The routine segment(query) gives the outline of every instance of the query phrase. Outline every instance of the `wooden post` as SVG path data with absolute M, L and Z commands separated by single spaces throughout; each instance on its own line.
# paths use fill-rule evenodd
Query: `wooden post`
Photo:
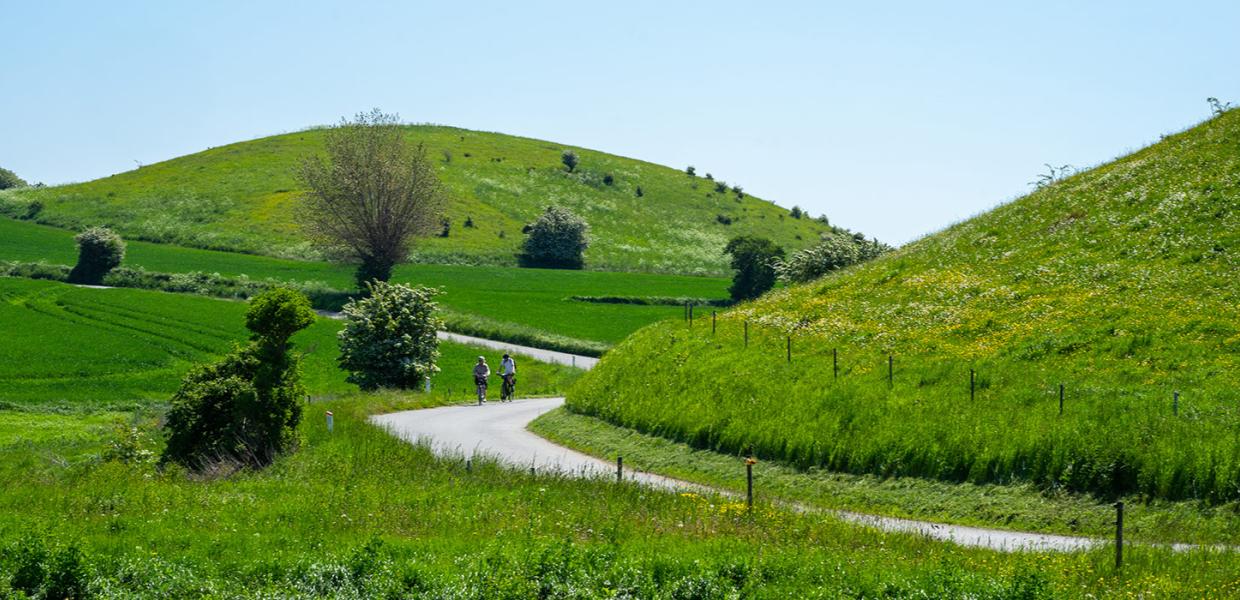
M 712 311 L 712 335 L 716 334 L 717 320 L 717 311 Z
M 1123 556 L 1123 523 L 1124 501 L 1119 501 L 1115 503 L 1116 513 L 1116 565 L 1117 570 L 1122 568 Z
M 1179 392 L 1175 391 L 1173 394 L 1173 415 L 1178 416 Z
M 889 387 L 893 387 L 893 355 L 889 355 Z
M 786 337 L 787 347 L 787 362 L 791 363 L 791 337 L 790 335 Z
M 1061 382 L 1059 385 L 1059 415 L 1062 415 L 1064 410 L 1064 386 Z
M 833 377 L 838 380 L 838 358 L 837 349 L 833 348 Z
M 970 399 L 972 403 L 975 398 L 975 370 L 970 367 Z
M 467 458 L 465 466 L 467 472 L 471 472 L 472 470 L 472 462 L 469 458 L 468 460 Z
M 749 341 L 749 323 L 746 319 L 744 322 L 744 344 L 747 348 Z
M 747 481 L 747 510 L 752 512 L 753 504 L 753 469 L 754 459 L 749 457 L 746 461 Z
M 622 456 L 617 456 L 617 470 L 616 474 L 618 483 L 623 481 L 623 460 Z

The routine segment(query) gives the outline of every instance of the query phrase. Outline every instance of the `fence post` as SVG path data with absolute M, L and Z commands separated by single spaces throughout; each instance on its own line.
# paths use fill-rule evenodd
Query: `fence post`
M 332 433 L 334 429 L 334 414 L 330 411 L 325 411 L 326 423 L 327 432 Z
M 744 322 L 744 344 L 747 348 L 749 341 L 749 323 L 746 319 Z
M 786 339 L 787 344 L 787 362 L 791 364 L 791 337 L 789 334 Z
M 975 398 L 975 370 L 972 368 L 970 368 L 970 399 L 972 403 Z
M 467 473 L 472 471 L 472 461 L 469 459 L 466 460 L 465 468 Z
M 1122 568 L 1123 556 L 1123 523 L 1124 501 L 1119 501 L 1115 503 L 1116 513 L 1116 536 L 1115 540 L 1116 548 L 1116 569 Z
M 1175 391 L 1173 394 L 1173 415 L 1178 416 L 1179 392 Z
M 837 349 L 833 348 L 833 377 L 838 380 L 838 358 Z
M 1059 386 L 1059 415 L 1062 415 L 1064 410 L 1064 384 L 1060 383 Z
M 617 470 L 616 474 L 618 483 L 623 481 L 623 460 L 622 456 L 617 455 Z
M 893 387 L 893 355 L 889 355 L 889 359 L 888 363 L 889 369 L 889 387 Z
M 753 466 L 756 460 L 751 457 L 746 459 L 747 495 L 747 510 L 752 512 L 753 504 Z

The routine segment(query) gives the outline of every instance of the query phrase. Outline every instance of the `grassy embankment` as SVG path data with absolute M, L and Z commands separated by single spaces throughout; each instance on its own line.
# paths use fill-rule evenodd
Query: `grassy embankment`
M 446 293 L 437 299 L 448 312 L 444 315 L 453 331 L 596 355 L 643 325 L 681 314 L 680 307 L 653 305 L 608 305 L 570 300 L 571 296 L 677 296 L 717 299 L 726 297 L 727 280 L 717 278 L 631 273 L 405 264 L 397 268 L 393 281 L 422 284 L 440 288 Z M 353 284 L 350 268 L 323 262 L 299 261 L 130 241 L 124 265 L 162 273 L 218 273 L 225 276 L 304 283 L 323 288 L 347 291 Z M 71 232 L 0 217 L 0 261 L 72 265 L 77 259 Z
M 784 290 L 722 314 L 716 334 L 708 326 L 666 322 L 644 329 L 618 346 L 569 393 L 570 408 L 639 431 L 734 455 L 748 452 L 803 468 L 882 477 L 917 477 L 948 482 L 1031 484 L 1052 494 L 1062 491 L 1136 500 L 1180 500 L 1225 514 L 1240 508 L 1240 398 L 1233 385 L 1240 373 L 1240 113 L 1233 111 L 1109 164 L 1084 172 L 903 248 L 889 256 L 800 287 Z M 1058 387 L 1065 385 L 1065 404 L 1060 415 Z M 839 377 L 833 375 L 833 352 L 838 352 Z M 750 343 L 744 344 L 744 323 L 750 323 Z
M 424 144 L 449 194 L 450 236 L 429 239 L 417 248 L 417 261 L 513 265 L 524 227 L 550 204 L 564 206 L 583 216 L 591 225 L 593 242 L 586 255 L 588 269 L 719 275 L 728 271 L 722 248 L 733 234 L 761 234 L 792 250 L 811 243 L 831 228 L 808 218 L 792 219 L 787 209 L 749 195 L 715 191 L 715 183 L 673 168 L 574 147 L 581 160 L 576 173 L 567 173 L 560 162 L 561 151 L 572 147 L 544 141 L 439 126 L 410 126 L 409 140 Z M 293 174 L 303 158 L 322 151 L 323 130 L 309 130 L 221 146 L 86 183 L 0 193 L 0 214 L 25 217 L 36 200 L 44 208 L 32 217 L 39 222 L 75 230 L 97 225 L 113 227 L 127 238 L 304 259 L 317 256 L 293 222 L 293 205 L 300 190 Z M 608 173 L 615 179 L 610 186 L 603 181 Z

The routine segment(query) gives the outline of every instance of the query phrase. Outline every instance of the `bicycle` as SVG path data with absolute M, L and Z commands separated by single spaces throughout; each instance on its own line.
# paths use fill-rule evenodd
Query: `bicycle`
M 478 399 L 478 404 L 480 405 L 486 402 L 486 393 L 488 385 L 485 377 L 476 377 L 476 383 Z
M 511 402 L 513 400 L 515 392 L 515 374 L 511 374 L 502 376 L 503 382 L 501 389 L 501 401 Z

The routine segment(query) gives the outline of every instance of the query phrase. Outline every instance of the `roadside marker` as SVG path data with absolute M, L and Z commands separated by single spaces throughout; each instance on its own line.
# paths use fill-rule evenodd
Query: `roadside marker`
M 326 423 L 327 429 L 329 433 L 333 432 L 334 428 L 334 417 L 333 412 L 329 411 L 325 412 L 326 419 Z

